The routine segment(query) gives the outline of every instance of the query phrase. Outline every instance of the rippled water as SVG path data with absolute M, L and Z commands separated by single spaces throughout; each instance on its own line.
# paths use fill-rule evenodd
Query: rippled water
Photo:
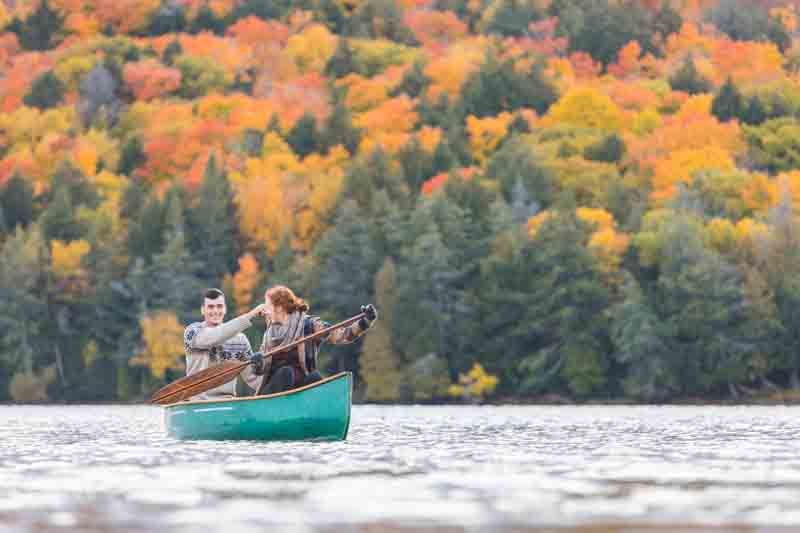
M 0 531 L 263 531 L 268 524 L 295 531 L 374 531 L 442 527 L 448 530 L 488 531 L 595 525 L 604 527 L 590 531 L 629 529 L 634 525 L 681 525 L 768 530 L 782 526 L 800 529 L 800 409 L 788 407 L 355 407 L 348 441 L 333 443 L 183 442 L 164 436 L 161 408 L 146 406 L 0 406 Z

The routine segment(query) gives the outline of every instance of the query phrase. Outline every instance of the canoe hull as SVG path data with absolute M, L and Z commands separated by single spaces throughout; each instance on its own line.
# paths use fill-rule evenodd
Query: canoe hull
M 165 424 L 168 434 L 175 438 L 186 440 L 251 440 L 274 441 L 313 440 L 333 441 L 345 439 L 349 428 L 352 393 L 352 374 L 344 372 L 309 386 L 273 395 L 231 399 L 182 402 L 165 406 Z

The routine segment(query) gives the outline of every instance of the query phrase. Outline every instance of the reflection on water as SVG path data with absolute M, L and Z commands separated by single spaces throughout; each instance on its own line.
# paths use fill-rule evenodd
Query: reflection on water
M 1 406 L 0 415 L 0 531 L 196 531 L 200 530 L 263 531 L 265 525 L 291 525 L 294 531 L 404 531 L 409 529 L 447 531 L 486 531 L 611 524 L 585 531 L 607 531 L 621 525 L 718 527 L 746 531 L 800 526 L 800 421 L 795 407 L 354 407 L 349 440 L 337 443 L 184 442 L 164 436 L 160 408 L 147 406 Z

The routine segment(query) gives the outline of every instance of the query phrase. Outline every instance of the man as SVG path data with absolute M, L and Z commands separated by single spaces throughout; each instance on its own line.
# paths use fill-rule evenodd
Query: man
M 265 316 L 264 303 L 238 317 L 224 323 L 223 320 L 227 310 L 224 293 L 215 287 L 204 291 L 201 311 L 204 321 L 192 323 L 185 329 L 184 340 L 187 368 L 187 376 L 208 368 L 224 361 L 234 359 L 242 361 L 250 359 L 253 355 L 249 340 L 242 332 L 253 324 L 253 320 L 259 316 Z M 215 399 L 236 396 L 236 378 L 229 382 L 191 399 Z M 240 374 L 249 387 L 256 391 L 260 384 L 261 377 L 254 374 L 250 364 Z

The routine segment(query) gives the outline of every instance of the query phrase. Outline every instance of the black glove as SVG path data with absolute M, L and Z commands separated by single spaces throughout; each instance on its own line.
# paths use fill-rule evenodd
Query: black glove
M 369 305 L 361 306 L 361 312 L 364 313 L 366 319 L 370 324 L 376 320 L 378 315 L 375 307 L 371 304 L 367 304 Z
M 255 352 L 250 358 L 250 363 L 253 364 L 253 370 L 256 375 L 264 375 L 264 355 L 260 352 Z

